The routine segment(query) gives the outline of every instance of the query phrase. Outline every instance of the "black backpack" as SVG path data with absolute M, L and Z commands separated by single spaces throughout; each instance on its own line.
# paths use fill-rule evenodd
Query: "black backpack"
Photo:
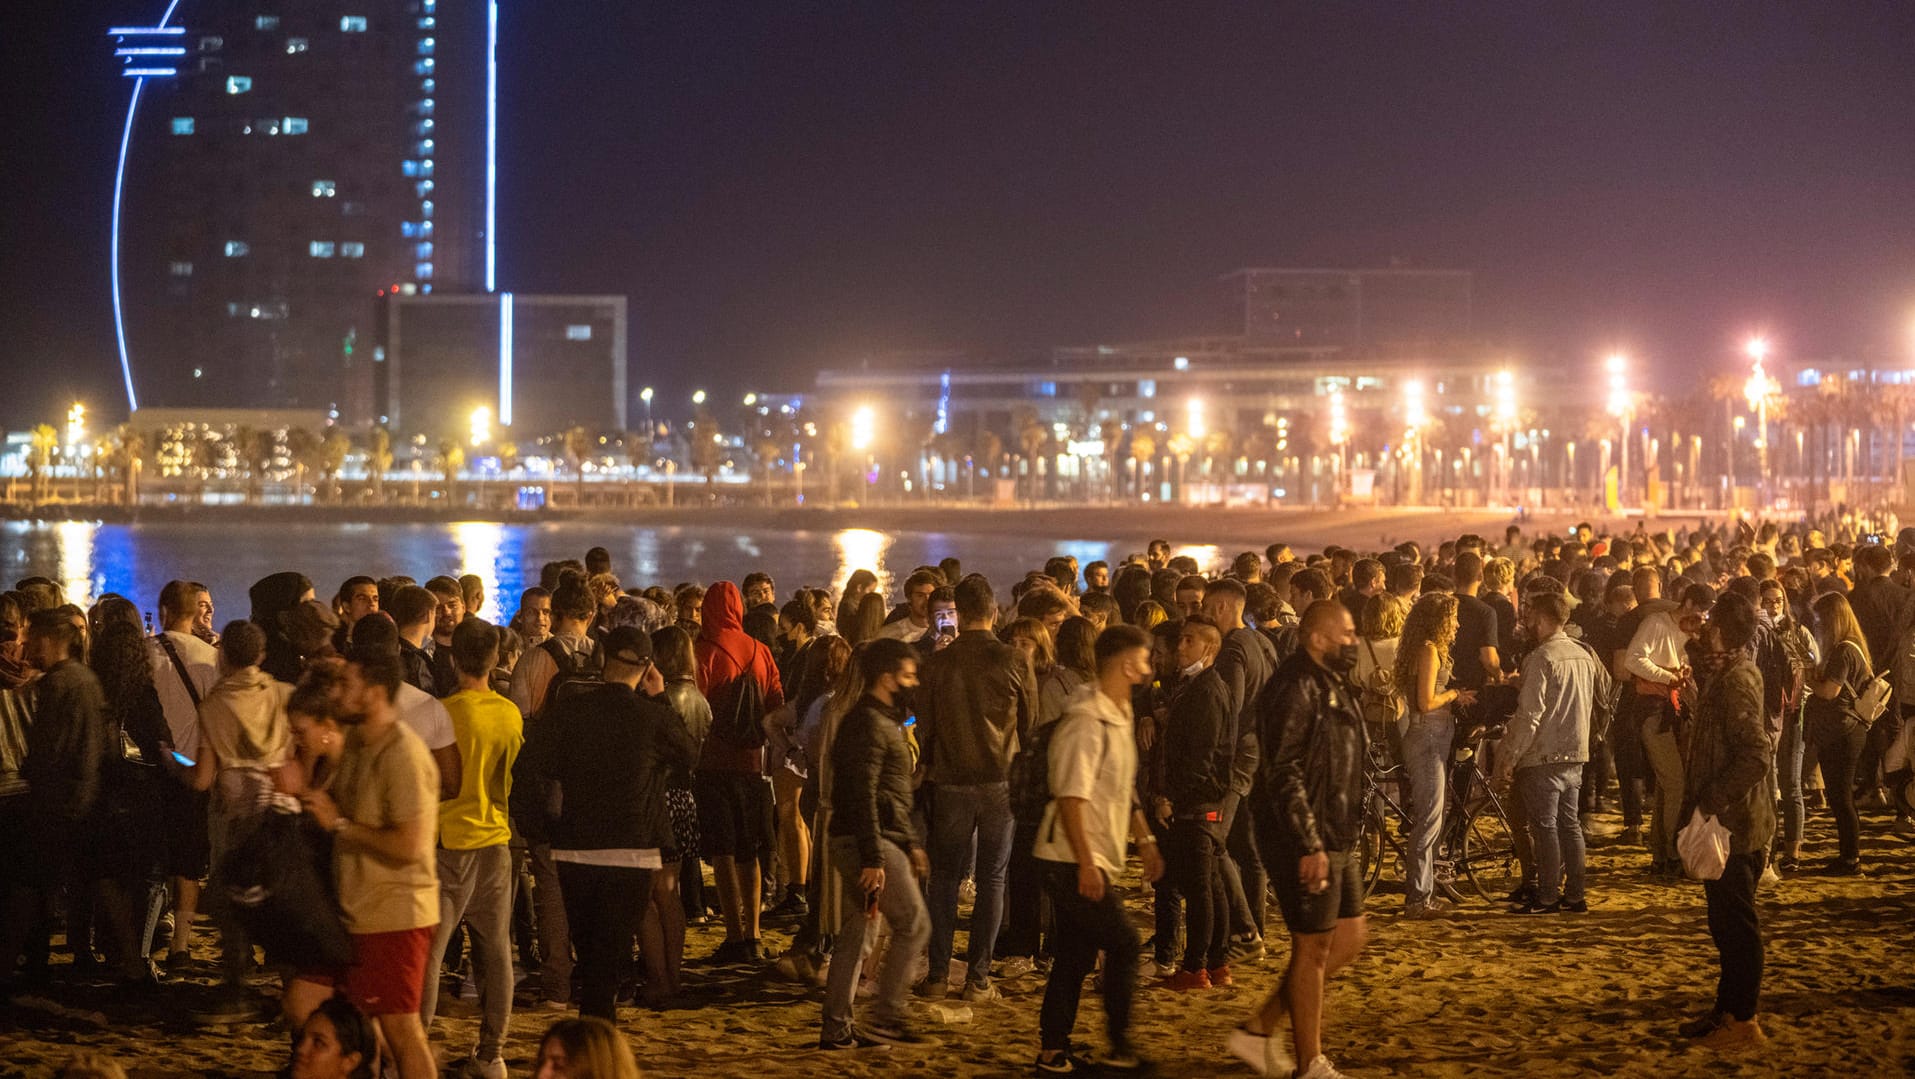
M 1007 775 L 1009 806 L 1017 822 L 1033 826 L 1040 824 L 1052 797 L 1049 781 L 1049 749 L 1052 738 L 1059 727 L 1070 719 L 1068 714 L 1049 724 L 1034 728 L 1012 759 Z
M 719 692 L 709 698 L 712 714 L 711 736 L 731 745 L 756 749 L 766 744 L 766 738 L 763 725 L 765 706 L 763 691 L 749 663 L 739 664 L 740 673 Z
M 596 648 L 591 651 L 568 652 L 556 639 L 549 638 L 538 646 L 556 663 L 557 671 L 549 683 L 540 711 L 550 707 L 555 702 L 577 696 L 603 685 L 602 659 Z

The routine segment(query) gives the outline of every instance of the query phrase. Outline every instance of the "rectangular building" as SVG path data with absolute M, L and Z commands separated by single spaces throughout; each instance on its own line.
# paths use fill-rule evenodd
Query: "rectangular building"
M 1268 343 L 1304 347 L 1336 347 L 1355 350 L 1452 344 L 1467 340 L 1472 334 L 1473 275 L 1466 271 L 1395 268 L 1346 270 L 1330 269 L 1245 268 L 1224 278 L 1241 293 L 1244 336 Z

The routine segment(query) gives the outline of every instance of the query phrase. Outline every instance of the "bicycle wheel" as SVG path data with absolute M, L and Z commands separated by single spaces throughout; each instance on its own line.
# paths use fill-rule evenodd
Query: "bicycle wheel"
M 1374 892 L 1380 879 L 1383 864 L 1387 856 L 1387 843 L 1385 834 L 1386 820 L 1381 808 L 1381 799 L 1372 794 L 1362 820 L 1356 844 L 1359 878 L 1362 882 L 1366 899 Z
M 1469 809 L 1463 830 L 1458 869 L 1481 899 L 1491 902 L 1499 902 L 1520 884 L 1522 875 L 1509 822 L 1498 800 L 1491 796 L 1481 799 Z

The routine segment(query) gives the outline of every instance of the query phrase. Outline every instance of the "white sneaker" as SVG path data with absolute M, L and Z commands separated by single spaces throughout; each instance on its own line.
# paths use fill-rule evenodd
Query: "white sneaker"
M 994 984 L 987 983 L 982 985 L 966 984 L 961 993 L 961 998 L 967 1002 L 984 1002 L 1000 1000 L 1001 994 Z
M 1767 864 L 1764 868 L 1758 883 L 1763 886 L 1773 886 L 1780 883 L 1782 879 L 1772 864 Z
M 997 978 L 1010 979 L 1021 977 L 1032 973 L 1035 969 L 1035 963 L 1030 957 L 1016 956 L 1000 961 Z
M 508 1079 L 508 1071 L 505 1063 L 502 1058 L 496 1058 L 488 1062 L 477 1063 L 479 1074 L 485 1079 Z
M 1296 1079 L 1346 1079 L 1345 1075 L 1334 1067 L 1326 1056 L 1320 1054 L 1313 1059 L 1307 1068 L 1299 1070 L 1296 1075 Z
M 1287 1042 L 1281 1031 L 1269 1036 L 1255 1035 L 1241 1025 L 1230 1031 L 1226 1038 L 1226 1046 L 1232 1054 L 1249 1066 L 1258 1076 L 1275 1077 L 1287 1077 L 1292 1074 L 1295 1064 Z

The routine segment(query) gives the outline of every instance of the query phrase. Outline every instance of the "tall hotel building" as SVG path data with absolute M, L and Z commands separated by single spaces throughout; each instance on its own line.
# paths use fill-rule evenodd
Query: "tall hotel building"
M 155 21 L 108 30 L 130 92 L 115 180 L 112 244 L 113 310 L 129 407 L 329 409 L 344 422 L 378 422 L 374 366 L 385 297 L 492 293 L 496 281 L 497 0 L 173 0 L 155 3 Z

